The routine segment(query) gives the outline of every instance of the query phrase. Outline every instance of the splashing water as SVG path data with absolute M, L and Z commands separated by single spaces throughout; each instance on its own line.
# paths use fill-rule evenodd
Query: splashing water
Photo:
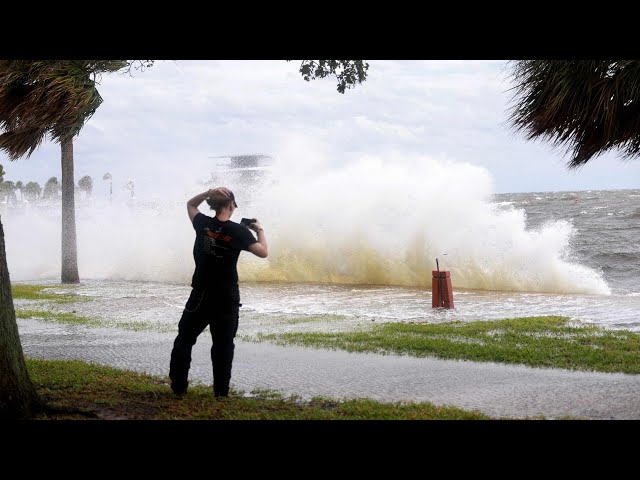
M 534 230 L 527 230 L 524 210 L 491 204 L 492 180 L 485 169 L 465 163 L 419 156 L 404 159 L 396 155 L 363 156 L 343 164 L 302 142 L 294 142 L 276 156 L 273 166 L 256 181 L 240 183 L 235 172 L 218 173 L 213 179 L 235 191 L 240 207 L 233 218 L 257 217 L 265 227 L 271 253 L 266 261 L 243 253 L 238 264 L 242 282 L 307 282 L 414 286 L 429 288 L 437 256 L 441 270 L 450 270 L 454 288 L 490 290 L 570 293 L 609 294 L 610 290 L 601 273 L 570 261 L 573 226 L 565 221 L 551 221 Z M 81 278 L 189 283 L 194 267 L 192 253 L 194 234 L 186 214 L 185 201 L 206 188 L 194 178 L 192 190 L 173 192 L 173 197 L 155 203 L 95 202 L 77 206 L 78 260 Z M 19 211 L 3 211 L 8 263 L 12 280 L 39 280 L 60 278 L 60 208 L 34 205 Z M 212 214 L 204 203 L 200 211 Z

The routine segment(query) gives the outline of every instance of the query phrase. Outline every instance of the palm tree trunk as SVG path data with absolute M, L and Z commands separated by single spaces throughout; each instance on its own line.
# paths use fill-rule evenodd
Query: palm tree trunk
M 0 420 L 12 418 L 26 418 L 39 410 L 42 405 L 28 374 L 19 337 L 12 296 L 9 274 L 7 264 L 3 227 L 0 220 Z
M 79 277 L 77 261 L 77 244 L 76 237 L 74 188 L 73 141 L 72 137 L 66 137 L 61 142 L 62 184 L 62 254 L 61 277 L 62 283 L 79 283 Z

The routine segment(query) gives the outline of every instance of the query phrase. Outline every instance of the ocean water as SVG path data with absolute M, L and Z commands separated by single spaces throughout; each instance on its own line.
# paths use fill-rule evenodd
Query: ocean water
M 569 222 L 576 232 L 571 238 L 567 255 L 573 261 L 602 273 L 603 278 L 613 294 L 637 296 L 640 292 L 640 190 L 593 191 L 502 194 L 494 196 L 495 200 L 507 208 L 522 208 L 526 214 L 528 228 L 535 229 L 547 223 L 559 220 Z

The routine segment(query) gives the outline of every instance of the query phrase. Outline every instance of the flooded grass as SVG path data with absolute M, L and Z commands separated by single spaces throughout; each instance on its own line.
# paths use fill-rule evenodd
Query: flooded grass
M 86 301 L 91 299 L 86 297 L 71 293 L 55 293 L 55 287 L 48 285 L 20 284 L 12 284 L 12 295 L 13 299 L 31 300 L 48 301 L 52 301 L 56 303 L 72 303 L 80 301 Z
M 275 317 L 284 323 L 290 324 L 315 323 L 323 323 L 344 321 L 346 317 L 342 315 L 328 315 L 311 315 L 302 317 L 298 316 L 282 317 Z
M 102 326 L 100 321 L 101 320 L 78 315 L 72 312 L 56 312 L 49 310 L 16 309 L 16 318 L 21 319 L 32 319 L 32 318 L 48 322 L 53 322 L 77 325 L 85 325 L 94 327 L 98 327 Z
M 79 361 L 59 360 L 46 360 L 27 358 L 27 366 L 32 380 L 38 392 L 46 401 L 49 406 L 47 413 L 40 414 L 36 419 L 97 419 L 176 420 L 189 419 L 212 420 L 405 420 L 480 420 L 491 418 L 477 411 L 468 411 L 455 407 L 411 402 L 383 403 L 371 400 L 338 400 L 326 398 L 316 398 L 303 403 L 298 396 L 287 397 L 269 390 L 254 390 L 251 397 L 243 396 L 243 392 L 232 391 L 229 398 L 213 398 L 211 387 L 200 385 L 191 386 L 186 396 L 177 397 L 170 390 L 168 379 Z
M 401 354 L 419 357 L 432 357 L 518 364 L 539 367 L 562 368 L 587 371 L 618 372 L 633 374 L 640 374 L 640 334 L 629 331 L 611 331 L 595 325 L 575 326 L 566 317 L 545 316 L 486 321 L 464 322 L 450 322 L 438 324 L 412 323 L 385 323 L 355 332 L 310 332 L 300 333 L 258 334 L 256 338 L 282 345 L 293 344 L 308 347 L 338 349 L 354 352 L 372 352 L 382 354 Z
M 77 325 L 83 325 L 94 328 L 116 328 L 138 332 L 143 331 L 163 333 L 175 332 L 177 328 L 173 325 L 163 324 L 141 321 L 120 321 L 79 315 L 74 312 L 58 312 L 51 310 L 16 309 L 16 318 L 21 319 L 36 319 L 41 321 Z
M 247 341 L 270 341 L 281 345 L 292 344 L 308 347 L 339 349 L 354 352 L 371 352 L 383 354 L 397 354 L 421 357 L 429 356 L 441 358 L 519 364 L 531 366 L 605 372 L 640 373 L 640 333 L 627 330 L 613 330 L 590 324 L 581 324 L 559 316 L 532 317 L 497 320 L 462 321 L 432 324 L 421 322 L 366 323 L 357 325 L 351 317 L 329 314 L 297 315 L 293 314 L 271 315 L 262 323 L 260 313 L 244 312 L 240 325 L 253 320 L 258 325 L 238 332 L 238 338 Z M 124 304 L 120 314 L 100 316 L 101 308 L 85 309 L 83 304 L 67 305 L 80 300 L 92 300 L 91 296 L 71 294 L 68 289 L 56 294 L 57 287 L 48 285 L 16 284 L 12 286 L 14 298 L 21 300 L 16 309 L 17 318 L 86 326 L 92 328 L 115 328 L 137 332 L 176 333 L 178 314 L 172 324 L 127 316 Z

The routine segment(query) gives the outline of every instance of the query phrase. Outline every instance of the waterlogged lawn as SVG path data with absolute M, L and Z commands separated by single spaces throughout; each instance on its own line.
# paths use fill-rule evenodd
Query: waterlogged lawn
M 625 330 L 609 330 L 598 326 L 570 324 L 568 318 L 556 316 L 545 316 L 486 321 L 441 323 L 437 324 L 415 323 L 386 323 L 369 326 L 357 331 L 260 333 L 247 336 L 239 334 L 241 340 L 268 341 L 283 345 L 292 344 L 308 347 L 338 349 L 354 352 L 368 352 L 454 359 L 520 364 L 538 367 L 564 368 L 578 370 L 640 374 L 640 334 Z M 11 289 L 15 299 L 45 301 L 31 303 L 16 310 L 16 318 L 81 325 L 97 328 L 117 328 L 135 331 L 151 331 L 163 333 L 175 333 L 175 325 L 152 322 L 108 319 L 78 315 L 75 311 L 57 312 L 55 305 L 91 299 L 70 293 L 55 293 L 55 287 L 44 285 L 14 284 Z M 280 323 L 295 325 L 331 323 L 337 326 L 344 317 L 332 316 L 328 321 L 327 316 L 310 315 L 301 317 L 289 316 L 278 319 Z
M 164 325 L 141 321 L 126 321 L 100 318 L 96 316 L 90 317 L 77 314 L 75 310 L 62 312 L 55 310 L 55 305 L 91 301 L 91 297 L 81 296 L 74 293 L 56 293 L 55 288 L 49 285 L 19 284 L 12 284 L 12 295 L 14 299 L 36 301 L 15 309 L 17 319 L 36 319 L 41 321 L 77 325 L 83 325 L 94 328 L 117 328 L 134 331 L 175 332 L 175 327 L 171 325 Z M 46 310 L 42 307 L 49 308 Z
M 184 397 L 176 397 L 170 390 L 168 379 L 79 361 L 57 360 L 44 360 L 27 358 L 27 369 L 38 392 L 50 405 L 47 411 L 39 415 L 37 419 L 137 419 L 150 420 L 154 419 L 249 420 L 267 419 L 278 420 L 452 420 L 479 420 L 491 418 L 477 411 L 468 411 L 455 407 L 411 402 L 383 403 L 371 400 L 337 400 L 325 398 L 317 398 L 304 402 L 295 397 L 286 398 L 277 392 L 265 390 L 257 390 L 246 396 L 241 392 L 232 391 L 230 397 L 223 399 L 214 399 L 211 387 L 199 385 L 190 388 Z
M 95 317 L 88 317 L 76 314 L 75 312 L 56 312 L 52 310 L 16 309 L 16 318 L 23 319 L 36 319 L 41 321 L 68 324 L 83 325 L 94 328 L 116 328 L 133 331 L 150 331 L 163 333 L 176 332 L 176 326 L 140 321 L 119 321 L 106 319 Z
M 640 334 L 624 330 L 609 330 L 593 325 L 577 326 L 571 325 L 566 317 L 545 316 L 486 321 L 464 322 L 451 322 L 439 324 L 393 323 L 379 324 L 365 330 L 353 332 L 257 334 L 256 339 L 270 341 L 280 345 L 293 344 L 309 347 L 339 349 L 354 352 L 371 352 L 383 354 L 403 354 L 411 356 L 521 364 L 538 367 L 547 367 L 606 372 L 640 373 Z
M 48 285 L 18 284 L 11 284 L 12 293 L 13 299 L 50 301 L 57 303 L 70 303 L 89 300 L 88 298 L 74 294 L 66 293 L 54 293 L 55 287 Z

